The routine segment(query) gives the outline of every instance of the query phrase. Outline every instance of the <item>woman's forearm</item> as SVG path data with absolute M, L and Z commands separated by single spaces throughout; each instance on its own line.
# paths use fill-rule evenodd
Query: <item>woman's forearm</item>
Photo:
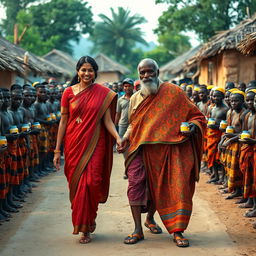
M 61 118 L 59 125 L 57 137 L 56 148 L 54 149 L 59 150 L 60 150 L 64 135 L 65 135 L 67 124 L 67 118 L 65 117 L 63 118 Z
M 105 114 L 104 117 L 104 122 L 105 126 L 108 131 L 115 139 L 119 138 L 119 136 L 116 130 L 116 128 L 111 118 L 110 110 L 108 109 Z

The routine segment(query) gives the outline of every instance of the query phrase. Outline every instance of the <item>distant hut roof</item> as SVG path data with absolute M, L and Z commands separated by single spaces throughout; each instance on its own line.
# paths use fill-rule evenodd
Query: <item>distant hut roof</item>
M 55 49 L 53 49 L 53 50 L 43 56 L 43 58 L 57 65 L 71 74 L 72 74 L 75 72 L 76 68 L 76 60 L 70 55 L 62 51 Z
M 119 72 L 122 74 L 127 74 L 131 71 L 124 66 L 114 61 L 105 55 L 101 53 L 95 57 L 95 59 L 99 67 L 99 71 L 102 72 Z
M 239 43 L 237 48 L 244 54 L 247 55 L 251 55 L 256 54 L 256 32 L 254 32 L 246 36 L 245 39 L 244 39 Z
M 184 65 L 186 61 L 196 54 L 199 50 L 201 46 L 200 44 L 199 46 L 192 48 L 188 51 L 174 59 L 169 62 L 160 68 L 160 72 L 163 73 L 167 72 L 171 74 L 176 74 L 180 73 L 184 69 Z
M 226 31 L 224 31 L 220 32 L 211 38 L 208 42 L 204 44 L 198 53 L 189 60 L 188 59 L 187 66 L 192 65 L 201 60 L 210 57 L 214 56 L 221 53 L 221 52 L 225 50 L 236 49 L 237 46 L 245 36 L 251 33 L 256 31 L 256 15 L 255 15 L 251 18 L 243 21 L 235 27 Z
M 6 54 L 4 59 L 5 61 L 9 60 L 9 64 L 10 68 L 11 66 L 13 62 L 17 63 L 16 68 L 15 70 L 7 67 L 6 68 L 7 70 L 11 70 L 16 71 L 19 73 L 23 73 L 25 64 L 24 63 L 24 56 L 27 51 L 20 47 L 12 43 L 1 37 L 0 38 L 0 51 L 2 55 Z M 28 56 L 29 56 L 27 65 L 30 70 L 38 74 L 40 74 L 59 75 L 63 73 L 63 70 L 58 69 L 58 67 L 51 65 L 32 53 L 28 52 Z

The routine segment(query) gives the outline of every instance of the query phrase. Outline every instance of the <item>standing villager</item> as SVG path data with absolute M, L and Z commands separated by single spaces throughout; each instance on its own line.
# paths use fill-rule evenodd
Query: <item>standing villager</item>
M 209 118 L 211 118 L 214 122 L 214 124 L 208 124 L 207 131 L 207 148 L 208 168 L 210 169 L 211 173 L 211 177 L 208 183 L 212 183 L 220 181 L 219 180 L 220 159 L 220 155 L 218 149 L 218 145 L 221 140 L 222 134 L 223 136 L 223 132 L 224 131 L 220 130 L 220 125 L 221 121 L 226 121 L 226 116 L 228 109 L 228 108 L 223 102 L 225 91 L 223 88 L 217 87 L 212 88 L 213 92 L 212 100 L 215 106 L 211 108 Z
M 133 93 L 133 80 L 129 78 L 127 78 L 123 80 L 123 89 L 125 93 L 125 94 L 118 99 L 117 104 L 116 114 L 115 121 L 115 125 L 119 127 L 118 128 L 119 136 L 122 138 L 126 131 L 129 125 L 128 114 L 129 105 L 130 99 Z M 125 179 L 127 179 L 127 177 L 125 173 L 123 177 Z M 125 156 L 125 151 L 124 154 Z
M 195 183 L 199 178 L 199 171 L 202 153 L 202 140 L 204 131 L 206 124 L 205 117 L 193 103 L 188 98 L 182 89 L 176 85 L 160 81 L 158 64 L 153 59 L 143 59 L 138 66 L 138 71 L 141 82 L 141 90 L 137 92 L 131 97 L 129 111 L 130 109 L 130 125 L 122 141 L 122 146 L 118 151 L 123 151 L 127 146 L 129 141 L 128 155 L 126 161 L 126 165 L 129 183 L 128 192 L 128 196 L 131 206 L 135 227 L 134 232 L 123 240 L 128 244 L 133 244 L 144 238 L 141 223 L 141 211 L 148 201 L 146 184 L 148 184 L 149 193 L 151 197 L 151 204 L 155 206 L 167 230 L 170 234 L 174 234 L 174 242 L 180 247 L 190 246 L 188 240 L 183 237 L 182 232 L 185 231 L 188 225 L 192 210 L 192 199 L 195 187 Z M 188 122 L 189 131 L 183 132 L 180 131 L 181 122 Z M 148 215 L 145 224 L 154 223 L 153 215 Z M 135 198 L 138 204 L 131 204 Z M 136 177 L 140 178 L 140 182 L 137 181 Z M 179 107 L 182 101 L 182 108 Z
M 225 199 L 232 199 L 242 195 L 243 175 L 239 167 L 240 145 L 238 141 L 239 137 L 238 135 L 242 132 L 242 128 L 245 114 L 246 114 L 246 109 L 243 108 L 245 97 L 245 93 L 238 90 L 236 90 L 231 92 L 230 99 L 231 109 L 227 113 L 227 124 L 232 127 L 233 131 L 224 134 L 219 144 L 219 149 L 222 151 L 220 156 L 222 164 L 224 165 L 225 170 L 228 180 L 228 191 L 232 193 Z
M 240 169 L 243 174 L 243 196 L 246 202 L 238 207 L 242 208 L 254 208 L 245 213 L 245 217 L 256 217 L 256 175 L 255 156 L 254 158 L 255 153 L 256 137 L 255 131 L 256 125 L 256 116 L 255 109 L 256 105 L 255 99 L 256 89 L 252 89 L 246 93 L 246 103 L 248 107 L 249 111 L 245 116 L 243 126 L 243 131 L 249 133 L 250 137 L 241 138 L 240 141 L 242 143 L 240 156 L 239 163 Z
M 96 218 L 99 203 L 105 203 L 108 196 L 110 176 L 112 165 L 114 137 L 118 146 L 121 140 L 116 130 L 113 122 L 115 114 L 117 95 L 108 88 L 94 82 L 97 76 L 98 66 L 94 59 L 88 56 L 80 58 L 76 66 L 77 74 L 73 79 L 70 86 L 63 93 L 61 105 L 61 118 L 58 133 L 54 159 L 54 163 L 57 169 L 59 169 L 61 152 L 61 144 L 64 138 L 65 167 L 64 171 L 69 184 L 72 213 L 72 220 L 74 228 L 73 234 L 83 233 L 79 243 L 87 243 L 91 241 L 90 233 L 94 232 L 96 225 Z

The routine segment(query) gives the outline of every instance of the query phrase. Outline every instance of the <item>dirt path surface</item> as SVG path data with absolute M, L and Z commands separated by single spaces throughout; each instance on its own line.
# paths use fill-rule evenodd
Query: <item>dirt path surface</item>
M 205 190 L 210 190 L 214 194 L 216 189 L 211 186 L 206 186 L 204 179 L 199 185 L 194 200 L 194 211 L 188 231 L 186 233 L 186 237 L 190 239 L 191 247 L 183 249 L 177 248 L 166 231 L 162 234 L 158 235 L 154 235 L 144 229 L 145 240 L 135 245 L 127 245 L 123 244 L 124 237 L 133 231 L 133 224 L 126 195 L 127 181 L 122 179 L 123 171 L 123 159 L 121 155 L 115 154 L 113 171 L 111 179 L 111 188 L 109 200 L 106 205 L 101 205 L 98 213 L 96 233 L 92 235 L 93 240 L 90 244 L 82 245 L 78 243 L 78 236 L 71 235 L 72 231 L 70 204 L 68 198 L 67 183 L 62 171 L 49 177 L 43 179 L 39 186 L 28 199 L 20 213 L 15 215 L 11 222 L 0 226 L 0 256 L 30 256 L 34 255 L 39 256 L 58 256 L 91 255 L 95 256 L 102 255 L 116 255 L 120 256 L 127 255 L 180 255 L 213 256 L 221 255 L 225 256 L 244 255 L 242 247 L 237 246 L 238 242 L 234 242 L 234 238 L 227 233 L 227 229 L 223 221 L 218 216 L 215 211 L 216 209 L 210 204 L 206 200 L 210 194 Z M 252 249 L 256 243 L 246 244 Z M 156 216 L 157 222 L 163 227 L 158 216 Z M 215 199 L 221 196 L 217 194 Z

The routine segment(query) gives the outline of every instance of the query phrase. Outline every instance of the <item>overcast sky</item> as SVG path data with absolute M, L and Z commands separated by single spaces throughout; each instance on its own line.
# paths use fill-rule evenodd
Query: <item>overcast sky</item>
M 111 13 L 110 8 L 113 7 L 115 11 L 119 6 L 129 9 L 132 15 L 136 13 L 146 18 L 147 22 L 140 27 L 145 34 L 145 40 L 149 42 L 152 41 L 157 43 L 157 38 L 153 31 L 158 25 L 158 19 L 161 15 L 163 11 L 167 10 L 168 6 L 167 4 L 155 4 L 155 0 L 87 0 L 89 6 L 91 6 L 94 17 L 93 17 L 95 21 L 99 21 L 101 19 L 97 16 L 101 13 L 111 17 Z M 198 43 L 193 33 L 188 33 L 189 36 L 191 36 L 191 42 L 193 46 L 196 46 Z M 0 10 L 0 19 L 5 16 L 4 11 L 1 7 Z

